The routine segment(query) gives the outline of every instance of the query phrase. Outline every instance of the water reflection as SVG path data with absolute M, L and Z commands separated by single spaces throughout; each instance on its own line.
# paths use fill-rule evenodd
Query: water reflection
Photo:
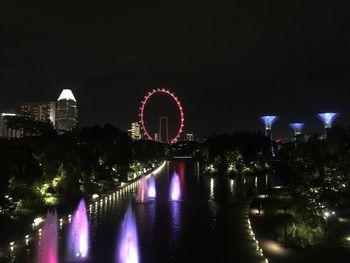
M 196 170 L 197 180 L 200 176 L 200 164 L 198 161 L 196 164 Z
M 230 181 L 230 191 L 233 197 L 235 196 L 235 180 L 233 179 L 229 179 Z
M 255 188 L 259 187 L 258 186 L 258 177 L 255 177 L 255 182 L 254 180 Z
M 217 215 L 217 214 L 219 210 L 218 204 L 215 200 L 215 178 L 210 178 L 209 180 L 209 198 L 205 197 L 208 199 L 208 206 L 209 210 L 211 231 L 214 231 L 216 227 Z M 206 185 L 208 185 L 207 183 L 206 183 L 205 181 Z
M 214 199 L 214 195 L 215 193 L 214 192 L 215 182 L 214 178 L 210 178 L 210 196 L 213 200 Z
M 170 242 L 171 246 L 178 247 L 180 243 L 182 233 L 181 220 L 181 205 L 183 205 L 179 202 L 172 202 L 170 203 L 171 225 L 171 240 Z

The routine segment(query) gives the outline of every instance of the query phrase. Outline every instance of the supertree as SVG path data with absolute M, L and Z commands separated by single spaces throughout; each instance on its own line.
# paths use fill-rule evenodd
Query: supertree
M 330 112 L 326 112 L 328 113 L 321 113 L 317 114 L 318 118 L 322 121 L 325 129 L 325 139 L 327 136 L 328 132 L 331 128 L 334 121 L 337 118 L 338 114 L 339 113 Z
M 271 115 L 273 116 L 262 116 L 260 117 L 263 122 L 265 126 L 265 132 L 266 136 L 270 138 L 271 139 L 272 139 L 272 135 L 271 132 L 272 126 L 274 123 L 278 118 L 279 117 L 275 116 Z
M 304 127 L 304 123 L 301 123 L 298 122 L 294 123 L 290 123 L 289 125 L 294 131 L 295 136 L 297 136 L 301 134 Z
M 271 145 L 271 152 L 273 157 L 275 157 L 275 151 L 274 146 L 272 142 L 272 135 L 271 131 L 273 123 L 279 118 L 276 116 L 272 116 L 268 115 L 266 116 L 261 116 L 260 119 L 261 119 L 265 126 L 265 135 L 269 138 Z
M 304 127 L 304 123 L 297 122 L 295 123 L 290 123 L 289 125 L 294 131 L 294 136 L 296 143 L 299 139 L 301 134 Z

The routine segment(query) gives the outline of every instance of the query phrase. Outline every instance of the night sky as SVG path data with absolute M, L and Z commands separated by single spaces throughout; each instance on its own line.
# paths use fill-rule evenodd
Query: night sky
M 197 138 L 214 133 L 231 132 L 243 129 L 263 129 L 257 117 L 263 114 L 276 114 L 282 116 L 274 127 L 276 136 L 290 136 L 291 131 L 286 124 L 292 121 L 307 121 L 306 132 L 321 131 L 321 123 L 314 117 L 314 113 L 331 110 L 342 113 L 336 123 L 347 125 L 350 121 L 350 21 L 348 0 L 278 0 L 184 1 L 117 1 L 75 1 L 74 5 L 65 1 L 39 1 L 35 4 L 12 0 L 2 0 L 0 4 L 0 110 L 18 109 L 23 101 L 35 101 L 56 100 L 62 88 L 71 88 L 77 98 L 80 115 L 80 126 L 110 123 L 126 130 L 131 122 L 137 120 L 141 100 L 149 90 L 160 87 L 170 89 L 176 93 L 183 104 L 186 115 L 185 132 L 193 132 Z M 162 109 L 160 101 L 159 107 L 153 105 L 159 115 Z

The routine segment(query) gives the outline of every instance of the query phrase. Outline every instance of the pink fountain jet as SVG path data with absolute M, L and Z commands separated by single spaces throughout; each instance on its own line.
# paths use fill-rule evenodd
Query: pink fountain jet
M 48 212 L 42 232 L 42 234 L 39 249 L 39 258 L 38 262 L 41 263 L 58 263 L 58 239 L 57 218 L 57 214 L 56 212 L 52 213 Z
M 144 177 L 140 179 L 139 188 L 138 186 L 137 202 L 138 202 L 142 203 L 148 201 L 146 200 L 147 198 L 147 183 L 145 178 Z

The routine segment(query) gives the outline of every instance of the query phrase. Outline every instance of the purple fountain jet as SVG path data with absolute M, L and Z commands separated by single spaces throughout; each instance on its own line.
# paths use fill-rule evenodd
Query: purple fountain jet
M 118 247 L 116 259 L 116 263 L 139 263 L 140 261 L 139 255 L 138 238 L 137 229 L 133 212 L 130 205 L 129 206 L 125 214 L 124 219 L 122 223 L 121 230 L 119 237 Z
M 70 261 L 79 262 L 86 260 L 88 258 L 89 246 L 89 226 L 88 217 L 86 212 L 86 208 L 85 201 L 82 199 L 79 204 L 77 209 L 72 219 L 72 222 L 69 230 L 68 245 L 69 259 Z

